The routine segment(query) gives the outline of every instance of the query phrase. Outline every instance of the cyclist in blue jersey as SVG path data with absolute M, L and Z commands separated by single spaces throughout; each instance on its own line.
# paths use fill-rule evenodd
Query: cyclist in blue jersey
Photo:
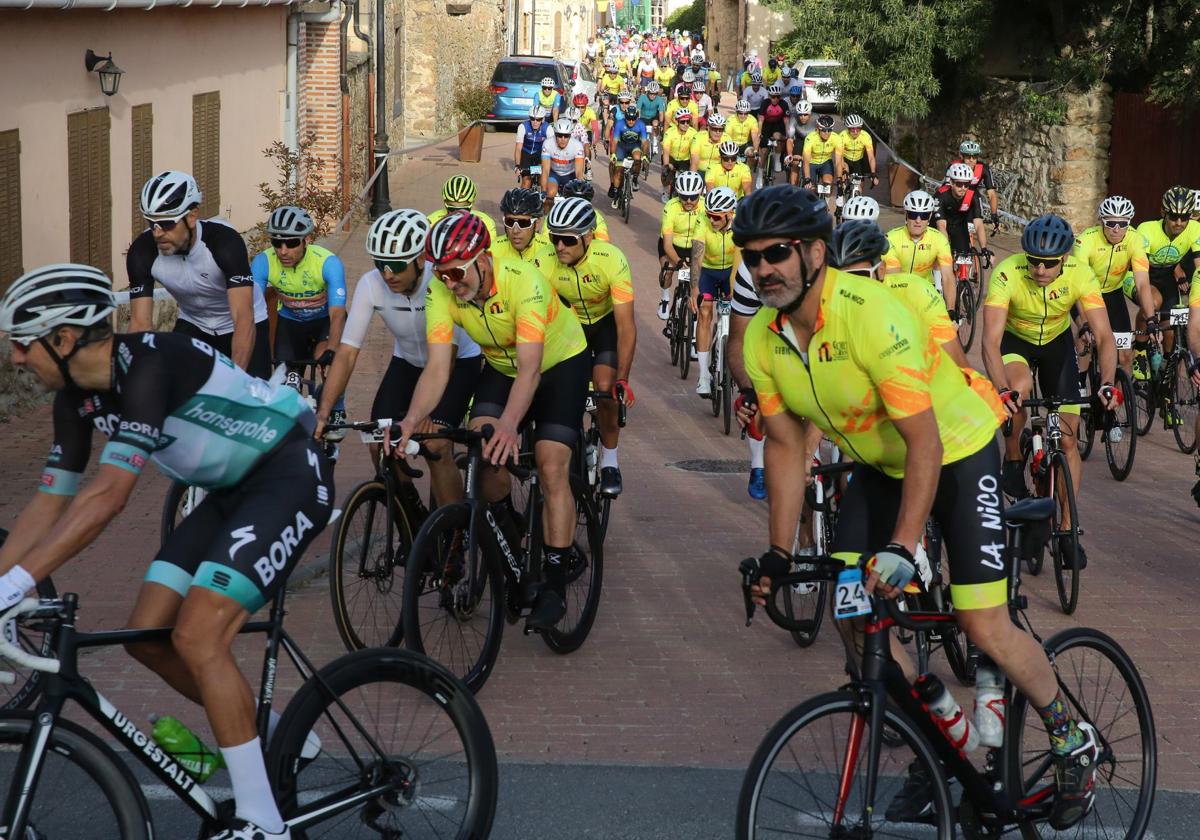
M 661 132 L 663 128 L 662 122 L 666 107 L 666 99 L 661 94 L 661 88 L 657 82 L 651 82 L 639 96 L 637 102 L 637 106 L 640 117 L 648 130 L 661 136 Z
M 275 595 L 303 552 L 329 521 L 334 495 L 331 468 L 312 435 L 316 419 L 297 390 L 252 377 L 199 338 L 176 333 L 148 332 L 114 335 L 110 320 L 115 304 L 109 278 L 93 266 L 49 265 L 19 277 L 0 300 L 0 331 L 9 334 L 13 364 L 29 372 L 56 394 L 53 406 L 53 444 L 37 490 L 23 509 L 0 553 L 0 609 L 11 607 L 44 578 L 88 546 L 125 507 L 148 460 L 173 479 L 209 490 L 204 500 L 177 527 L 155 554 L 127 624 L 129 628 L 174 627 L 170 640 L 129 646 L 129 652 L 184 696 L 204 707 L 231 777 L 237 824 L 212 837 L 224 840 L 285 840 L 290 837 L 271 792 L 255 722 L 253 695 L 231 651 L 232 641 L 249 616 Z M 94 477 L 81 488 L 97 429 L 107 438 Z
M 610 187 L 608 193 L 613 209 L 617 207 L 617 197 L 624 177 L 623 161 L 631 157 L 633 162 L 630 172 L 633 190 L 638 191 L 638 178 L 644 155 L 648 154 L 648 132 L 636 106 L 630 106 L 624 110 L 620 117 L 613 125 L 608 147 L 613 150 L 610 162 Z
M 548 135 L 550 121 L 547 118 L 547 110 L 536 103 L 529 111 L 528 119 L 520 124 L 517 129 L 514 150 L 514 169 L 521 181 L 521 187 L 531 188 L 537 179 L 536 173 L 531 173 L 530 168 L 540 166 L 542 148 Z

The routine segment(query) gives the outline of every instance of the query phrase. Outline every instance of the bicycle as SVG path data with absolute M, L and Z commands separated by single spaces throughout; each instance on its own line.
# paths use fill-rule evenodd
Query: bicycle
M 1052 809 L 1056 792 L 1051 758 L 1037 709 L 1005 679 L 1003 694 L 1008 712 L 1001 746 L 987 748 L 982 769 L 975 768 L 924 705 L 890 654 L 891 626 L 919 633 L 955 619 L 946 612 L 903 612 L 895 602 L 862 593 L 862 584 L 838 561 L 820 557 L 811 569 L 773 580 L 765 611 L 773 622 L 787 630 L 791 623 L 776 605 L 776 592 L 797 582 L 836 581 L 851 608 L 837 611 L 834 617 L 866 616 L 861 673 L 839 690 L 813 697 L 785 714 L 767 733 L 747 768 L 739 798 L 735 836 L 741 840 L 766 836 L 954 838 L 957 822 L 967 839 L 997 838 L 1015 827 L 1025 839 L 1037 838 Z M 1009 607 L 1013 622 L 1022 623 L 1046 651 L 1072 714 L 1095 727 L 1100 748 L 1094 780 L 1098 791 L 1093 809 L 1072 831 L 1075 836 L 1142 838 L 1151 817 L 1157 774 L 1156 736 L 1149 700 L 1136 666 L 1116 641 L 1089 628 L 1070 628 L 1043 640 L 1029 624 L 1026 599 L 1020 592 L 1021 531 L 1053 514 L 1053 501 L 1028 498 L 1003 512 L 1009 575 Z M 918 823 L 888 818 L 889 806 L 914 768 L 931 779 L 932 812 Z M 755 613 L 749 586 L 759 579 L 757 561 L 750 557 L 740 567 L 748 624 Z M 955 808 L 947 780 L 959 782 L 963 795 Z
M 486 682 L 498 656 L 504 621 L 513 624 L 532 609 L 542 586 L 542 496 L 536 468 L 514 463 L 507 467 L 513 478 L 528 484 L 528 500 L 523 512 L 521 536 L 505 533 L 479 490 L 483 443 L 492 435 L 490 425 L 479 431 L 460 429 L 412 436 L 415 441 L 446 439 L 467 447 L 465 500 L 435 509 L 417 534 L 407 565 L 402 613 L 404 643 L 412 651 L 433 655 L 477 693 Z M 602 588 L 603 547 L 587 486 L 580 475 L 569 476 L 577 512 L 574 565 L 567 572 L 567 612 L 555 628 L 539 633 L 545 644 L 558 654 L 570 653 L 582 646 L 596 618 Z
M 770 186 L 774 183 L 777 160 L 778 156 L 775 151 L 778 146 L 778 141 L 774 138 L 770 138 L 765 141 L 764 146 L 764 151 L 762 155 L 762 165 L 760 171 L 759 188 L 765 188 Z
M 633 193 L 632 188 L 634 180 L 637 176 L 632 172 L 634 162 L 632 158 L 626 157 L 619 165 L 624 173 L 617 197 L 617 212 L 627 224 L 630 216 Z
M 690 269 L 690 260 L 685 258 L 675 267 L 676 275 L 676 282 L 669 310 L 668 322 L 663 331 L 670 343 L 672 363 L 678 365 L 681 379 L 687 379 L 696 337 L 697 315 L 691 310 L 690 297 L 691 282 Z
M 17 678 L 10 682 L 0 679 L 0 712 L 28 708 L 41 693 L 42 675 L 39 671 L 32 671 Z M 13 624 L 3 623 L 3 634 L 9 641 L 19 644 L 22 649 L 29 653 L 44 656 L 50 653 L 50 639 L 46 634 L 33 632 L 28 628 Z M 36 584 L 36 594 L 41 599 L 54 599 L 58 595 L 51 579 L 47 577 Z M 6 542 L 9 531 L 0 527 L 0 547 Z
M 407 651 L 372 649 L 347 654 L 317 670 L 283 627 L 284 590 L 272 600 L 269 620 L 248 622 L 239 633 L 267 635 L 257 717 L 258 732 L 265 744 L 281 646 L 305 681 L 286 708 L 264 756 L 271 785 L 292 837 L 407 837 L 437 833 L 439 826 L 458 838 L 487 837 L 494 815 L 499 781 L 494 744 L 481 710 L 465 686 L 438 664 Z M 0 622 L 17 618 L 47 634 L 54 657 L 34 656 L 0 639 L 0 656 L 41 673 L 44 687 L 37 709 L 0 714 L 0 736 L 12 775 L 1 819 L 9 837 L 78 837 L 81 813 L 64 802 L 88 802 L 86 821 L 94 836 L 140 840 L 153 835 L 153 815 L 137 780 L 108 744 L 61 713 L 70 699 L 201 819 L 201 837 L 223 828 L 233 815 L 232 803 L 220 802 L 99 691 L 78 670 L 80 650 L 170 640 L 172 628 L 81 633 L 75 629 L 78 597 L 73 592 L 54 600 L 27 599 L 5 613 Z M 310 761 L 301 757 L 311 732 L 319 738 L 323 750 Z M 87 798 L 89 782 L 97 787 L 105 805 L 95 806 Z
M 822 465 L 814 456 L 811 474 L 813 480 L 806 490 L 806 502 L 812 518 L 813 554 L 800 554 L 800 529 L 802 523 L 798 522 L 792 548 L 792 564 L 795 571 L 811 570 L 811 559 L 827 554 L 836 532 L 837 514 L 841 499 L 837 477 L 852 470 L 854 463 L 848 461 Z M 802 648 L 810 647 L 817 638 L 823 619 L 828 598 L 828 587 L 825 581 L 794 584 L 786 589 L 783 602 L 784 612 L 788 619 L 795 622 L 795 628 L 789 631 L 795 643 Z
M 1164 356 L 1161 363 L 1146 380 L 1134 380 L 1134 391 L 1137 397 L 1138 435 L 1147 434 L 1157 413 L 1162 419 L 1164 428 L 1172 431 L 1178 448 L 1187 455 L 1196 451 L 1196 422 L 1200 396 L 1188 372 L 1190 357 L 1186 339 L 1189 309 L 1178 307 L 1168 310 L 1169 329 L 1178 327 L 1173 348 Z
M 728 338 L 730 329 L 731 309 L 731 301 L 729 297 L 722 296 L 715 301 L 715 317 L 712 326 L 712 336 L 709 347 L 710 400 L 713 416 L 723 416 L 723 429 L 725 436 L 730 434 L 732 423 L 732 396 L 735 385 L 729 366 L 728 353 Z
M 1115 386 L 1124 396 L 1121 404 L 1115 411 L 1106 411 L 1093 404 L 1082 409 L 1079 446 L 1081 459 L 1088 460 L 1098 433 L 1104 442 L 1107 463 L 1112 477 L 1118 481 L 1124 481 L 1131 472 L 1135 456 L 1139 425 L 1138 408 L 1134 383 L 1128 371 L 1118 365 L 1115 377 Z M 1094 358 L 1085 374 L 1086 392 L 1092 396 L 1097 394 L 1101 386 L 1097 362 Z M 1117 351 L 1131 349 L 1133 335 L 1146 333 L 1126 332 L 1114 332 Z
M 835 222 L 840 225 L 843 220 L 843 206 L 853 198 L 863 194 L 862 183 L 866 176 L 859 173 L 851 173 L 842 177 L 838 183 L 838 194 L 835 200 Z
M 584 480 L 598 520 L 598 533 L 601 543 L 605 539 L 609 522 L 613 497 L 602 493 L 599 480 L 600 470 L 599 458 L 602 445 L 598 420 L 598 400 L 607 399 L 616 401 L 618 414 L 618 429 L 626 426 L 626 407 L 623 401 L 623 391 L 619 391 L 617 396 L 607 392 L 593 390 L 589 393 L 585 407 L 586 426 L 580 430 L 580 443 L 576 448 L 574 463 L 575 470 Z
M 990 254 L 972 247 L 966 252 L 955 253 L 953 268 L 956 278 L 956 309 L 960 319 L 958 325 L 958 339 L 964 353 L 969 351 L 974 339 L 977 327 L 977 317 L 982 301 L 981 271 L 989 266 Z

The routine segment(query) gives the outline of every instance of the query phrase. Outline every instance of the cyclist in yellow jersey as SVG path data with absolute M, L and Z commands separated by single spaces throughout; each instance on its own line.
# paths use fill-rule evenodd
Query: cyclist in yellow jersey
M 757 191 L 739 205 L 733 232 L 764 306 L 747 327 L 743 351 L 756 402 L 765 417 L 770 549 L 758 559 L 761 577 L 751 593 L 761 605 L 772 579 L 792 571 L 791 547 L 807 481 L 806 423 L 815 424 L 857 463 L 842 500 L 833 554 L 851 563 L 868 556 L 866 590 L 894 598 L 916 573 L 912 557 L 930 515 L 941 528 L 950 563 L 956 620 L 972 641 L 1000 667 L 1039 711 L 1051 738 L 1058 789 L 1051 821 L 1060 829 L 1083 817 L 1090 802 L 1092 768 L 1100 749 L 1090 723 L 1076 721 L 1059 692 L 1056 677 L 1040 644 L 1008 619 L 1007 574 L 997 452 L 991 441 L 1004 411 L 998 401 L 971 389 L 958 369 L 894 294 L 873 280 L 846 274 L 826 266 L 833 221 L 826 205 L 811 192 L 785 184 Z M 893 801 L 888 810 L 908 803 Z
M 710 167 L 705 176 L 705 184 L 710 191 L 720 187 L 725 187 L 732 190 L 736 198 L 740 199 L 749 193 L 752 187 L 752 174 L 747 164 L 738 161 L 738 145 L 733 140 L 725 140 L 718 146 L 719 164 L 714 167 Z
M 1028 414 L 1019 405 L 1031 392 L 1035 372 L 1042 397 L 1075 397 L 1079 396 L 1078 368 L 1072 331 L 1072 310 L 1077 304 L 1096 340 L 1100 364 L 1101 402 L 1109 410 L 1117 405 L 1119 395 L 1113 387 L 1116 362 L 1115 342 L 1100 288 L 1090 268 L 1069 253 L 1076 240 L 1066 219 L 1049 213 L 1026 225 L 1021 240 L 1022 252 L 1003 259 L 993 271 L 985 300 L 982 352 L 986 372 L 1001 394 L 1013 421 L 1005 440 L 1004 491 L 1016 499 L 1027 495 L 1022 469 L 1020 436 Z M 1063 445 L 1077 499 L 1080 492 L 1082 468 L 1078 449 L 1079 407 L 1062 407 Z M 1070 524 L 1071 513 L 1064 503 L 1061 518 L 1064 528 Z M 1080 568 L 1086 564 L 1086 553 L 1078 546 Z
M 676 89 L 676 97 L 667 102 L 664 115 L 668 126 L 676 124 L 676 116 L 680 111 L 687 110 L 691 115 L 691 125 L 696 126 L 699 116 L 699 105 L 692 99 L 690 87 L 681 83 Z
M 577 197 L 564 199 L 553 207 L 546 224 L 556 253 L 538 264 L 539 269 L 545 274 L 560 297 L 568 301 L 580 321 L 586 338 L 592 364 L 591 377 L 595 390 L 609 392 L 627 406 L 634 404 L 634 393 L 628 382 L 636 346 L 636 324 L 634 316 L 634 295 L 629 265 L 623 253 L 613 244 L 596 241 L 593 234 L 595 211 L 585 199 Z M 622 492 L 622 480 L 618 460 L 619 425 L 617 404 L 612 400 L 599 400 L 597 406 L 601 439 L 600 466 L 600 493 L 614 498 Z
M 500 205 L 505 236 L 493 242 L 490 250 L 494 260 L 514 260 L 537 264 L 537 259 L 552 256 L 553 248 L 547 236 L 539 230 L 539 221 L 543 213 L 543 194 L 538 190 L 517 187 L 506 191 L 502 197 Z
M 751 113 L 751 104 L 743 99 L 736 102 L 734 116 L 728 118 L 726 124 L 726 138 L 739 144 L 739 156 L 745 158 L 752 166 L 755 155 L 755 151 L 760 141 L 760 126 L 756 116 Z
M 445 182 L 442 192 L 443 207 L 431 212 L 427 217 L 431 226 L 450 213 L 461 212 L 472 212 L 483 221 L 493 239 L 497 237 L 497 229 L 494 220 L 484 212 L 474 210 L 474 206 L 477 196 L 477 189 L 471 178 L 465 175 L 453 175 Z
M 768 87 L 778 84 L 782 73 L 778 62 L 775 58 L 771 58 L 763 69 L 761 75 L 763 84 Z
M 668 190 L 672 183 L 677 172 L 690 171 L 692 145 L 699 135 L 693 126 L 692 112 L 686 110 L 678 110 L 675 115 L 673 122 L 665 131 L 661 142 L 662 152 L 661 162 L 662 166 L 661 180 L 662 186 L 662 197 L 664 202 L 670 198 Z
M 705 133 L 697 137 L 692 146 L 691 159 L 691 169 L 703 175 L 711 168 L 719 165 L 719 156 L 718 147 L 725 138 L 726 119 L 722 114 L 714 113 L 709 116 Z
M 690 259 L 692 244 L 703 218 L 704 209 L 702 195 L 704 188 L 703 178 L 697 172 L 685 171 L 676 174 L 674 185 L 675 195 L 665 203 L 662 214 L 657 248 L 659 257 L 661 298 L 657 311 L 659 319 L 664 321 L 668 320 L 672 289 L 677 269 Z
M 1155 310 L 1161 312 L 1180 305 L 1190 277 L 1200 265 L 1200 223 L 1190 217 L 1196 209 L 1196 193 L 1183 187 L 1176 186 L 1167 190 L 1163 197 L 1161 206 L 1162 218 L 1146 220 L 1136 228 L 1145 240 L 1149 267 L 1149 279 Z M 1174 346 L 1174 331 L 1167 329 L 1164 336 L 1164 350 L 1171 351 Z M 1138 327 L 1144 324 L 1139 316 Z
M 740 260 L 738 248 L 734 245 L 732 227 L 737 198 L 729 187 L 717 187 L 705 195 L 705 215 L 693 240 L 691 263 L 693 267 L 699 267 L 698 281 L 692 284 L 691 303 L 693 311 L 697 313 L 696 340 L 698 367 L 697 395 L 703 398 L 710 397 L 712 384 L 709 364 L 715 300 L 726 300 L 730 297 L 732 277 Z
M 674 69 L 668 64 L 665 63 L 658 66 L 655 72 L 654 79 L 660 86 L 664 90 L 669 90 L 674 79 L 675 73 Z
M 883 257 L 886 273 L 905 273 L 916 274 L 934 281 L 934 285 L 940 288 L 953 321 L 959 320 L 955 308 L 957 282 L 952 269 L 953 260 L 948 237 L 929 225 L 936 208 L 936 202 L 928 193 L 916 189 L 904 198 L 905 224 L 892 229 L 887 234 L 890 247 Z
M 833 132 L 833 118 L 826 113 L 816 119 L 817 130 L 808 134 L 804 140 L 802 148 L 802 168 L 803 186 L 808 187 L 816 187 L 819 193 L 825 189 L 824 198 L 832 214 L 836 198 L 832 185 L 837 174 L 843 166 L 841 157 L 842 151 L 839 136 Z
M 876 161 L 872 136 L 865 130 L 863 118 L 856 114 L 849 114 L 845 119 L 845 129 L 838 134 L 842 150 L 842 161 L 841 176 L 858 175 L 871 180 L 870 186 L 878 185 L 878 178 L 876 174 Z
M 545 586 L 527 619 L 527 628 L 542 630 L 555 626 L 566 612 L 565 591 L 569 570 L 578 566 L 578 558 L 573 543 L 577 519 L 569 481 L 570 461 L 585 404 L 590 367 L 586 342 L 579 321 L 534 265 L 516 260 L 495 260 L 489 251 L 490 237 L 481 221 L 471 213 L 444 218 L 430 230 L 425 250 L 435 272 L 426 299 L 426 328 L 429 356 L 401 425 L 399 452 L 441 399 L 454 364 L 454 327 L 458 325 L 480 345 L 487 362 L 476 388 L 470 416 L 470 427 L 493 426 L 494 433 L 484 446 L 484 457 L 499 468 L 520 452 L 520 428 L 529 420 L 534 420 L 534 453 L 545 497 L 543 509 L 543 566 Z M 504 533 L 515 534 L 508 471 L 487 469 L 481 477 L 481 490 Z

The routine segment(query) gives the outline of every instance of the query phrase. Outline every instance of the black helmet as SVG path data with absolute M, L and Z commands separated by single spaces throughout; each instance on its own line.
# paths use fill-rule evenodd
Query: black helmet
M 500 209 L 503 214 L 522 216 L 540 217 L 543 212 L 543 195 L 538 189 L 514 188 L 505 192 L 500 202 Z
M 778 185 L 755 191 L 741 201 L 737 209 L 732 230 L 734 242 L 740 247 L 750 239 L 770 237 L 785 237 L 809 241 L 819 239 L 829 240 L 832 232 L 833 221 L 826 202 L 812 191 L 789 185 Z
M 627 122 L 635 122 L 639 119 L 640 115 L 639 109 L 635 106 L 631 105 L 624 110 L 624 115 Z
M 1045 214 L 1030 222 L 1022 232 L 1021 241 L 1022 250 L 1027 254 L 1037 257 L 1057 257 L 1068 253 L 1074 245 L 1075 237 L 1070 225 L 1063 217 L 1053 214 Z
M 1189 215 L 1194 212 L 1195 204 L 1195 195 L 1192 190 L 1179 186 L 1173 186 L 1164 193 L 1162 201 L 1162 212 L 1164 216 L 1169 214 L 1178 215 Z
M 772 70 L 778 69 L 778 63 L 776 59 L 772 58 L 768 62 L 768 67 Z
M 860 262 L 875 263 L 889 247 L 888 241 L 884 233 L 875 222 L 866 220 L 850 220 L 842 223 L 833 233 L 829 261 L 834 267 L 839 268 Z
M 592 183 L 584 179 L 573 178 L 562 185 L 559 190 L 559 194 L 564 198 L 579 197 L 591 202 L 594 198 L 595 191 Z

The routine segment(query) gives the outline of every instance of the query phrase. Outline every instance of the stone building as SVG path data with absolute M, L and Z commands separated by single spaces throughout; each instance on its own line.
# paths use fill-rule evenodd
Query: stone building
M 757 0 L 709 0 L 706 4 L 706 18 L 708 53 L 716 62 L 723 76 L 728 79 L 734 71 L 740 72 L 745 55 L 752 49 L 756 49 L 764 61 L 777 40 L 794 28 L 791 16 L 776 10 Z

